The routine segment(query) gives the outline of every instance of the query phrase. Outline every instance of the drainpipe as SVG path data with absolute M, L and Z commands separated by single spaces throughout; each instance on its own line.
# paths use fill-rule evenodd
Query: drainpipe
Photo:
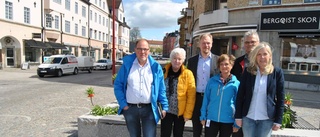
M 42 33 L 41 38 L 41 42 L 44 43 L 44 35 L 45 37 L 44 32 L 44 28 L 45 30 L 44 25 L 44 20 L 43 13 L 44 15 L 43 4 L 43 0 L 41 0 L 41 10 L 40 8 L 41 12 L 40 10 L 41 14 L 41 35 Z M 42 55 L 42 64 L 44 61 L 44 53 L 43 48 L 41 53 Z
M 63 41 L 63 35 L 64 33 L 62 27 L 63 20 L 62 22 L 63 14 L 64 13 L 60 13 L 60 41 L 61 45 Z
M 90 40 L 91 42 L 90 38 L 91 40 L 90 35 L 90 7 L 91 3 L 89 3 L 88 6 L 88 49 L 90 50 L 86 50 L 90 52 L 88 52 L 88 56 L 90 56 L 91 49 Z

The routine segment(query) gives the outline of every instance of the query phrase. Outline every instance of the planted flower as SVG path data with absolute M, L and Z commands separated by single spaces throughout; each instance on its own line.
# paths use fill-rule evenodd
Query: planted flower
M 92 106 L 94 106 L 93 102 L 92 97 L 94 97 L 94 88 L 90 87 L 88 89 L 87 87 L 86 93 L 88 96 L 89 97 L 90 97 L 91 102 Z

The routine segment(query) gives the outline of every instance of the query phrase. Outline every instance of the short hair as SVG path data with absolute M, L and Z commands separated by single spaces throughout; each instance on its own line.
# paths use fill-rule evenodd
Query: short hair
M 150 47 L 148 40 L 141 38 L 143 39 L 138 39 L 135 44 L 135 47 L 137 47 L 138 43 L 142 41 L 146 41 L 148 43 L 148 47 Z
M 230 63 L 233 67 L 234 63 L 235 59 L 236 59 L 233 55 L 223 54 L 221 55 L 220 55 L 217 61 L 217 68 L 220 68 L 220 63 L 226 60 L 229 60 Z
M 257 73 L 257 69 L 258 65 L 256 58 L 258 54 L 258 53 L 261 49 L 265 48 L 270 55 L 270 59 L 268 63 L 267 61 L 267 66 L 265 67 L 265 71 L 260 73 L 265 74 L 271 74 L 273 72 L 274 68 L 273 64 L 272 63 L 272 50 L 270 44 L 266 42 L 262 42 L 257 45 L 259 46 L 254 47 L 252 51 L 250 52 L 249 57 L 250 63 L 248 69 L 247 67 L 247 71 L 254 75 L 258 74 Z
M 205 33 L 201 35 L 200 36 L 200 40 L 205 37 L 208 37 L 212 40 L 213 37 L 212 36 L 210 33 Z
M 247 39 L 245 38 L 252 36 L 257 38 L 255 39 L 259 40 L 256 42 L 260 42 L 259 36 L 256 30 L 251 30 L 247 31 L 244 35 L 244 39 Z
M 186 51 L 182 48 L 175 48 L 171 51 L 170 56 L 170 60 L 171 60 L 178 54 L 182 56 L 184 62 L 186 58 Z

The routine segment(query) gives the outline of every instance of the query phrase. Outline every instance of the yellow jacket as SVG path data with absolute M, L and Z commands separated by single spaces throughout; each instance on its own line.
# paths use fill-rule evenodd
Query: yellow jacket
M 182 116 L 185 118 L 191 119 L 193 113 L 195 102 L 196 93 L 195 80 L 192 72 L 183 65 L 182 65 L 181 69 L 181 73 L 179 77 L 178 78 L 177 90 L 178 104 L 178 116 L 184 115 Z M 169 70 L 171 66 L 171 63 L 170 63 L 165 66 L 165 70 L 164 79 L 166 79 L 168 75 Z

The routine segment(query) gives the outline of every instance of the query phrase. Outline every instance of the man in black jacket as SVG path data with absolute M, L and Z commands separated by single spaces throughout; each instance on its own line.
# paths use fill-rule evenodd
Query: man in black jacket
M 260 42 L 258 33 L 254 30 L 249 30 L 251 31 L 246 32 L 244 36 L 244 48 L 246 52 L 246 54 L 242 56 L 237 58 L 235 61 L 234 65 L 231 71 L 232 74 L 236 76 L 239 81 L 241 82 L 240 80 L 245 68 L 249 65 L 249 58 L 248 56 L 252 49 L 260 43 L 258 42 Z M 233 137 L 243 137 L 242 127 L 239 131 L 233 134 Z
M 218 56 L 211 53 L 211 49 L 213 40 L 212 35 L 208 33 L 207 33 L 200 36 L 200 43 L 199 47 L 200 49 L 200 53 L 188 59 L 187 67 L 191 70 L 194 76 L 196 84 L 196 98 L 195 105 L 192 118 L 193 130 L 193 137 L 200 137 L 202 132 L 202 125 L 200 122 L 200 111 L 202 104 L 204 92 L 207 82 L 210 78 L 211 77 L 220 72 L 217 68 L 216 61 L 217 63 Z

